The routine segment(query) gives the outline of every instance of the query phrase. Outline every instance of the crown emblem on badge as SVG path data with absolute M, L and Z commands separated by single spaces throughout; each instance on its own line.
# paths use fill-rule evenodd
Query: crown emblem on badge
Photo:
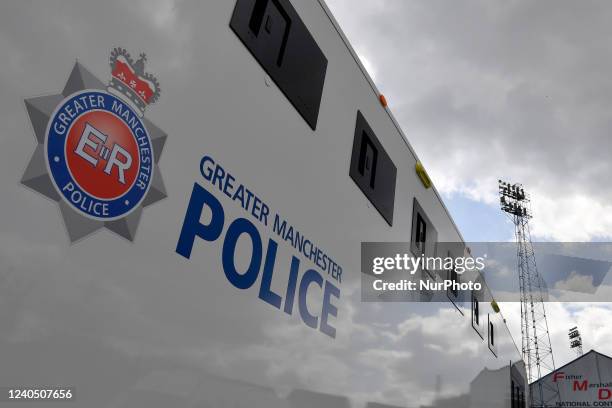
M 160 95 L 160 88 L 158 80 L 150 73 L 144 71 L 144 67 L 147 60 L 145 53 L 141 53 L 138 60 L 134 61 L 128 52 L 122 48 L 114 48 L 110 55 L 111 79 L 107 88 L 109 92 L 114 94 L 127 102 L 142 116 L 147 106 L 157 101 Z

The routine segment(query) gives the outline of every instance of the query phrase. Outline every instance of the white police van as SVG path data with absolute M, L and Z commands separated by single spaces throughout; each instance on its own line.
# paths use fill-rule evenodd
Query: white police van
M 323 0 L 244 0 L 193 2 L 74 2 L 3 3 L 0 7 L 2 65 L 0 177 L 0 406 L 39 406 L 43 393 L 57 407 L 519 407 L 528 399 L 520 354 L 490 293 L 471 299 L 446 298 L 440 302 L 362 302 L 361 242 L 413 242 L 434 255 L 437 242 L 463 243 L 463 239 L 414 152 Z

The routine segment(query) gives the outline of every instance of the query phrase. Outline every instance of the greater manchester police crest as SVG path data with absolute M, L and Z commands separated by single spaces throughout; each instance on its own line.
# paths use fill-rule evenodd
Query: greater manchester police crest
M 111 79 L 107 87 L 77 61 L 61 94 L 26 99 L 25 103 L 38 144 L 21 182 L 34 190 L 59 203 L 71 243 L 104 227 L 131 241 L 134 239 L 143 208 L 166 197 L 165 187 L 157 164 L 167 136 L 164 132 L 143 116 L 146 107 L 158 100 L 160 93 L 159 83 L 154 76 L 144 71 L 146 56 L 142 53 L 135 62 L 125 49 L 115 48 L 110 55 Z

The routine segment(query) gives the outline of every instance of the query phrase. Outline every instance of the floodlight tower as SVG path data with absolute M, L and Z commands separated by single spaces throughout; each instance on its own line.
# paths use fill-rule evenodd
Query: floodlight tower
M 577 354 L 578 358 L 579 357 L 583 355 L 582 340 L 581 335 L 577 327 L 574 327 L 569 330 L 568 335 L 570 343 L 570 348 L 575 350 Z
M 543 282 L 538 272 L 535 255 L 530 235 L 529 220 L 532 216 L 529 206 L 530 201 L 521 184 L 512 184 L 499 180 L 499 192 L 501 209 L 510 217 L 514 224 L 517 247 L 518 268 L 520 292 L 521 315 L 522 353 L 527 370 L 528 380 L 530 386 L 531 408 L 553 407 L 559 399 L 559 391 L 556 382 L 554 387 L 543 382 L 533 383 L 555 369 L 555 366 L 544 303 Z

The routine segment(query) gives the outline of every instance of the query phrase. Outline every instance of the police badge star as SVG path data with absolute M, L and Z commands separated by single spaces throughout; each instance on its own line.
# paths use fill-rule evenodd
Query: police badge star
M 144 71 L 146 56 L 142 53 L 136 62 L 124 48 L 114 48 L 110 54 L 111 79 L 107 87 L 77 61 L 61 94 L 24 99 L 38 145 L 22 177 L 21 183 L 58 203 L 71 243 L 105 228 L 132 242 L 144 208 L 166 197 L 166 191 L 158 164 L 167 136 L 164 132 L 143 116 L 146 107 L 159 99 L 160 89 L 157 79 Z

